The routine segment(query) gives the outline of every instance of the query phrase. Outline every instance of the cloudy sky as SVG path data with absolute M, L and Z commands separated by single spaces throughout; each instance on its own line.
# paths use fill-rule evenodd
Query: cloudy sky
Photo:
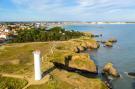
M 0 0 L 0 21 L 135 21 L 135 0 Z

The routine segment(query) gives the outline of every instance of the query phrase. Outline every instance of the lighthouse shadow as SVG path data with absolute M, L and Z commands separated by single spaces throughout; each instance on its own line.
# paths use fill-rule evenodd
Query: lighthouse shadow
M 57 68 L 54 66 L 50 68 L 42 73 L 42 78 L 46 76 L 46 75 L 50 73 Z

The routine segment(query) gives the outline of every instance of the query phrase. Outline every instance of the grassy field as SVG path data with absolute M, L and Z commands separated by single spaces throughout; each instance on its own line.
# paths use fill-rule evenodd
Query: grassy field
M 72 85 L 66 82 L 61 80 L 62 79 L 56 78 L 52 78 L 54 79 L 50 79 L 47 83 L 40 85 L 32 85 L 27 88 L 28 89 L 75 89 L 75 86 Z
M 0 80 L 0 89 L 21 89 L 25 86 L 26 86 L 28 82 L 26 80 L 14 78 L 6 77 L 2 77 L 1 75 Z
M 27 88 L 28 89 L 107 89 L 105 85 L 100 79 L 96 78 L 88 78 L 80 75 L 76 73 L 64 71 L 65 70 L 59 70 L 57 69 L 55 70 L 50 74 L 54 77 L 50 79 L 47 83 L 40 85 L 32 85 Z
M 78 47 L 80 52 L 81 50 L 83 51 L 85 47 L 92 48 L 97 48 L 97 46 L 96 41 L 90 38 L 81 38 L 79 39 L 74 39 L 67 41 L 62 41 L 46 42 L 42 42 L 24 43 L 20 43 L 8 44 L 1 46 L 0 47 L 0 73 L 16 74 L 19 75 L 25 76 L 29 78 L 32 78 L 34 75 L 34 66 L 33 53 L 31 53 L 35 50 L 39 50 L 41 51 L 42 67 L 42 72 L 46 72 L 50 75 L 52 76 L 49 80 L 49 81 L 43 84 L 39 85 L 32 85 L 27 89 L 73 89 L 77 88 L 82 89 L 106 89 L 104 83 L 99 79 L 95 78 L 91 78 L 81 75 L 77 73 L 72 73 L 65 70 L 60 70 L 56 68 L 55 70 L 50 70 L 53 66 L 54 68 L 53 62 L 52 64 L 53 61 L 65 64 L 65 57 L 70 55 L 74 56 L 76 55 L 80 58 L 76 59 L 75 57 L 74 61 L 71 62 L 72 66 L 85 69 L 84 67 L 90 68 L 89 69 L 90 71 L 94 69 L 93 68 L 95 69 L 95 65 L 92 60 L 88 62 L 84 60 L 87 59 L 89 59 L 88 54 L 76 53 L 78 50 L 77 51 Z M 0 83 L 0 85 L 1 87 L 5 87 L 5 86 L 4 84 L 7 80 L 11 80 L 11 84 L 15 82 L 16 82 L 16 85 L 13 86 L 16 88 L 8 88 L 11 89 L 19 89 L 25 85 L 27 83 L 23 80 L 16 79 L 10 78 L 2 78 L 2 76 L 0 80 L 4 82 L 2 85 L 0 81 Z M 6 86 L 10 87 L 10 83 L 9 81 L 9 85 L 6 85 Z M 22 83 L 22 85 L 18 85 L 21 83 Z M 2 89 L 6 89 L 4 88 L 2 88 Z M 83 56 L 78 56 L 81 55 Z M 17 87 L 20 86 L 19 88 Z
M 33 72 L 33 56 L 32 52 L 37 49 L 41 50 L 42 54 L 42 57 L 44 57 L 44 53 L 46 55 L 50 49 L 50 47 L 53 45 L 50 43 L 22 43 L 18 44 L 10 44 L 3 46 L 0 47 L 0 72 L 5 73 L 21 74 L 29 74 Z

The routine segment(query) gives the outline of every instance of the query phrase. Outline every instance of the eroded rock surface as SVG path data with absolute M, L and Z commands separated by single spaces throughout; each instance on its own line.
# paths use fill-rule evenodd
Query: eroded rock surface
M 108 63 L 104 66 L 103 71 L 109 75 L 112 75 L 114 77 L 120 77 L 120 76 L 117 70 L 113 65 L 112 63 Z

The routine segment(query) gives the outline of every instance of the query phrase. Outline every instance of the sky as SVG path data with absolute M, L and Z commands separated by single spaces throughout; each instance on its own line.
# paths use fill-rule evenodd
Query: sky
M 0 0 L 0 21 L 135 21 L 135 0 Z

